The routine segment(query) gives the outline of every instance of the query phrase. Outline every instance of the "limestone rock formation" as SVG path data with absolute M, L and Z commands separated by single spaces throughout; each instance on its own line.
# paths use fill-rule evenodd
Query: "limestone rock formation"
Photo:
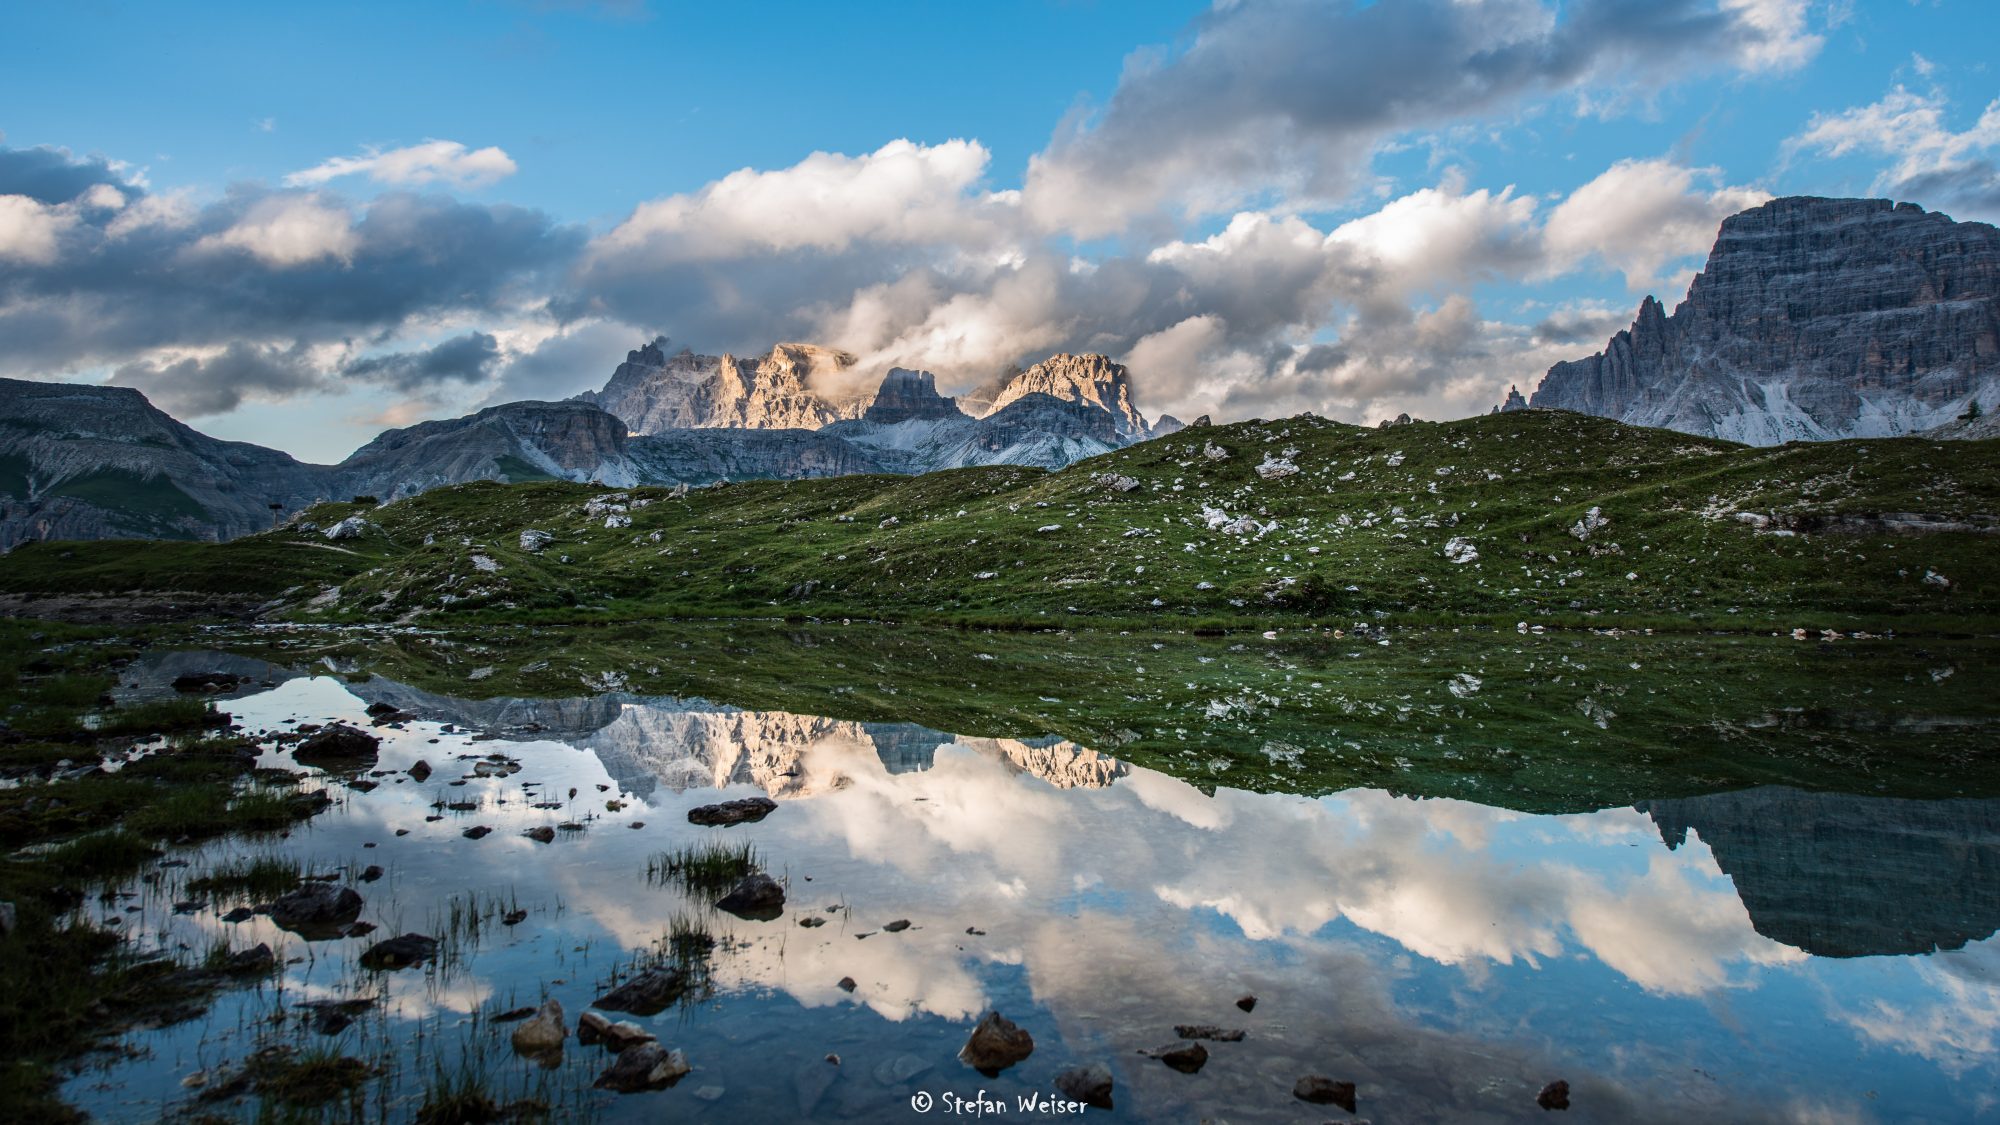
M 686 349 L 669 357 L 667 337 L 660 337 L 630 353 L 602 390 L 577 396 L 578 400 L 595 405 L 622 419 L 634 434 L 652 434 L 667 430 L 697 428 L 816 429 L 832 421 L 859 416 L 867 404 L 861 397 L 821 390 L 840 384 L 856 361 L 848 353 L 807 344 L 780 344 L 761 357 L 703 356 Z
M 1533 406 L 1565 409 L 1754 444 L 1914 433 L 1951 422 L 1976 401 L 2000 407 L 2000 229 L 1887 200 L 1780 198 L 1725 219 L 1705 266 L 1671 316 L 1653 296 L 1643 300 L 1634 322 L 1595 356 L 1552 366 L 1531 400 Z

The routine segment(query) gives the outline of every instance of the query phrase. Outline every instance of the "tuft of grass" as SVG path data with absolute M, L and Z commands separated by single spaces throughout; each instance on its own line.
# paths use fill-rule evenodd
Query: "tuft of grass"
M 708 896 L 725 893 L 744 877 L 759 869 L 759 858 L 753 844 L 706 841 L 653 855 L 647 863 L 647 879 L 653 885 L 678 885 L 691 895 Z
M 114 880 L 129 874 L 160 854 L 159 850 L 138 835 L 120 828 L 79 837 L 49 852 L 44 861 L 49 870 L 64 876 L 98 882 Z
M 212 869 L 187 883 L 187 891 L 227 899 L 249 901 L 264 901 L 295 889 L 302 881 L 304 869 L 298 860 L 282 855 L 273 854 L 235 859 Z
M 358 1090 L 374 1073 L 371 1067 L 361 1060 L 346 1056 L 332 1048 L 318 1048 L 303 1052 L 280 1046 L 265 1049 L 252 1056 L 247 1068 L 253 1085 L 259 1096 L 287 1105 L 300 1106 L 319 1105 Z

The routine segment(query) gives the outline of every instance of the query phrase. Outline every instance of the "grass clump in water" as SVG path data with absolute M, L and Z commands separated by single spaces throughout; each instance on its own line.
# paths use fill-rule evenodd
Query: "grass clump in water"
M 647 875 L 649 883 L 659 886 L 678 885 L 691 895 L 707 896 L 724 894 L 743 878 L 759 869 L 759 858 L 753 845 L 746 843 L 705 842 L 655 854 L 648 862 Z
M 211 869 L 208 873 L 188 882 L 187 891 L 223 898 L 262 901 L 285 893 L 300 885 L 305 870 L 296 859 L 275 855 L 265 855 L 237 859 Z

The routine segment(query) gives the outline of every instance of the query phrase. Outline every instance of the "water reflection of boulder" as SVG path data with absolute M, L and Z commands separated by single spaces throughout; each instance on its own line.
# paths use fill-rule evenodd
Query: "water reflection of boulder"
M 1764 787 L 1713 796 L 1643 802 L 1637 807 L 1652 818 L 1669 849 L 1680 846 L 1691 829 L 1711 850 L 1720 869 L 1730 875 L 1758 933 L 1822 957 L 1917 954 L 1960 947 L 2000 930 L 2000 800 L 1923 801 L 1807 792 L 1781 787 Z

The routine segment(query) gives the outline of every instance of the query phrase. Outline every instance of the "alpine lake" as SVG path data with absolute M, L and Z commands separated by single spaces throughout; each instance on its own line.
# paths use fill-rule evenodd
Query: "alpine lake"
M 67 925 L 112 931 L 135 963 L 250 966 L 199 1001 L 122 1027 L 65 1068 L 59 1099 L 98 1120 L 683 1120 L 1580 1121 L 1962 1122 L 2000 1116 L 2000 644 L 1973 639 L 1428 629 L 1241 633 L 996 633 L 820 623 L 728 622 L 480 632 L 240 626 L 157 637 L 118 665 L 105 714 L 202 698 L 257 755 L 241 793 L 283 787 L 330 802 L 288 826 L 161 842 L 137 867 L 81 880 Z M 1030 1054 L 983 1072 L 959 1054 L 993 1011 L 1033 1039 Z M 176 750 L 178 736 L 140 731 L 96 768 L 115 774 Z M 756 872 L 777 883 L 783 903 L 732 911 L 717 904 Z M 654 1043 L 656 1068 L 605 1080 L 619 1060 L 585 1015 L 620 1045 Z M 551 1000 L 562 1008 L 559 1048 L 515 1046 Z M 332 916 L 302 923 L 272 904 L 311 888 Z M 749 798 L 740 824 L 694 824 L 690 811 Z M 73 761 L 5 784 L 57 796 Z M 329 754 L 321 734 L 343 724 L 380 742 Z M 1109 1111 L 1073 1099 L 1109 1076 Z

